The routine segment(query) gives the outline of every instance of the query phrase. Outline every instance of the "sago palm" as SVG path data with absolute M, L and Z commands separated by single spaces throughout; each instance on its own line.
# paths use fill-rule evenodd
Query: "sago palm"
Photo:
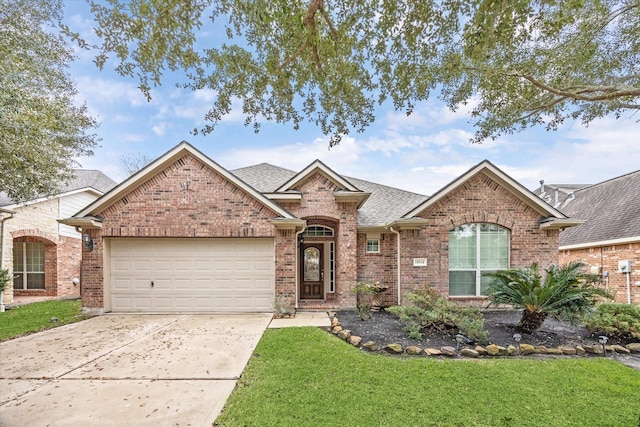
M 573 322 L 586 313 L 593 307 L 599 297 L 611 298 L 610 294 L 595 285 L 597 277 L 583 273 L 585 264 L 578 262 L 573 262 L 563 266 L 553 265 L 546 269 L 544 280 L 538 269 L 537 262 L 526 268 L 503 270 L 487 274 L 493 281 L 487 292 L 492 305 L 506 304 L 523 310 L 522 317 L 518 326 L 524 333 L 531 333 L 539 329 L 548 316 Z

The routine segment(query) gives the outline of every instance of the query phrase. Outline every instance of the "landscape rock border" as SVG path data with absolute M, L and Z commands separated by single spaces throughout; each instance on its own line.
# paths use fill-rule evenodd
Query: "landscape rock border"
M 363 350 L 371 352 L 383 351 L 395 355 L 406 354 L 414 356 L 435 356 L 471 358 L 488 357 L 501 357 L 539 355 L 568 356 L 604 356 L 617 354 L 622 355 L 640 354 L 640 343 L 630 343 L 625 346 L 619 345 L 605 345 L 604 355 L 602 346 L 598 345 L 561 346 L 550 348 L 523 343 L 516 347 L 512 345 L 505 347 L 494 344 L 490 344 L 486 346 L 477 346 L 473 348 L 462 346 L 458 348 L 447 346 L 436 348 L 423 348 L 416 346 L 403 347 L 400 343 L 387 343 L 383 344 L 370 341 L 363 342 L 363 337 L 352 335 L 350 330 L 343 329 L 335 312 L 327 312 L 331 320 L 330 332 L 350 344 Z

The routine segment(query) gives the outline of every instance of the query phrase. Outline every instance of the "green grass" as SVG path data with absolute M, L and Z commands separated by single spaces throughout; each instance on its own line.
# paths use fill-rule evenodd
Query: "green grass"
M 540 360 L 520 359 L 444 360 L 390 356 L 364 353 L 318 328 L 286 328 L 266 331 L 237 386 L 217 421 L 222 426 L 515 426 L 637 426 L 640 418 L 640 373 L 611 360 L 598 358 L 583 358 Z
M 35 332 L 86 319 L 90 316 L 83 316 L 81 312 L 81 302 L 77 300 L 49 300 L 51 301 L 38 302 L 16 307 L 6 311 L 0 314 L 0 342 Z M 56 317 L 58 321 L 51 324 L 51 317 Z

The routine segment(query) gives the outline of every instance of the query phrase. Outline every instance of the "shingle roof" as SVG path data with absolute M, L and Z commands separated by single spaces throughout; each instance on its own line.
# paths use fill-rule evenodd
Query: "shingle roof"
M 266 163 L 262 163 L 257 165 L 241 168 L 230 171 L 239 178 L 253 187 L 260 192 L 266 193 L 273 192 L 297 174 L 296 172 Z
M 557 207 L 561 206 L 566 201 L 570 194 L 575 192 L 577 190 L 590 186 L 590 184 L 544 184 L 544 195 L 541 191 L 540 187 L 533 191 L 533 192 L 552 206 Z
M 568 229 L 560 233 L 560 246 L 574 245 L 640 236 L 640 170 L 600 183 L 579 189 L 574 191 L 575 198 L 564 203 L 558 208 L 567 215 L 579 219 L 586 220 L 585 224 Z
M 344 177 L 362 191 L 371 193 L 370 197 L 358 211 L 358 226 L 375 226 L 386 225 L 399 218 L 410 209 L 427 199 L 427 196 L 355 178 Z M 266 193 L 274 191 L 295 176 L 297 172 L 265 163 L 230 171 L 236 176 L 261 192 Z
M 62 194 L 86 188 L 92 188 L 104 194 L 118 184 L 100 171 L 96 170 L 91 170 L 77 169 L 75 172 L 75 177 L 61 187 L 57 194 Z M 14 204 L 15 202 L 7 196 L 5 192 L 0 192 L 0 207 Z

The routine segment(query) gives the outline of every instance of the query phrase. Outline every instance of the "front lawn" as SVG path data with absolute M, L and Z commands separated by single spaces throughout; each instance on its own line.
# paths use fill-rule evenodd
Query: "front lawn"
M 35 332 L 86 319 L 89 316 L 83 316 L 81 312 L 81 302 L 78 300 L 48 300 L 50 301 L 38 302 L 16 307 L 6 311 L 0 314 L 0 342 Z M 53 317 L 58 318 L 57 322 L 53 323 L 50 321 Z
M 366 354 L 318 328 L 299 328 L 271 329 L 266 331 L 217 423 L 223 426 L 466 426 L 636 426 L 640 419 L 640 373 L 611 360 L 596 358 L 582 358 L 543 360 L 520 359 L 476 360 L 443 360 Z

